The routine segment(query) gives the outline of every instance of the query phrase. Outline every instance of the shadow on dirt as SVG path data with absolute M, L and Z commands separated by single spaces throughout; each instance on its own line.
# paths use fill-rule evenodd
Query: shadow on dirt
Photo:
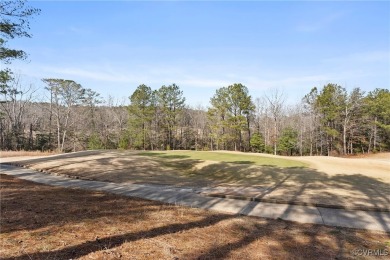
M 346 244 L 351 243 L 369 248 L 373 246 L 369 240 L 354 230 L 326 227 L 318 225 L 305 225 L 276 220 L 250 218 L 246 217 L 240 221 L 229 222 L 228 227 L 225 221 L 242 218 L 235 215 L 195 212 L 186 214 L 198 214 L 196 220 L 182 222 L 178 221 L 160 226 L 151 215 L 166 210 L 177 210 L 176 206 L 168 206 L 158 202 L 126 198 L 107 194 L 98 194 L 80 190 L 71 190 L 40 185 L 25 181 L 21 184 L 13 181 L 12 177 L 2 176 L 1 180 L 2 188 L 2 211 L 7 213 L 1 219 L 2 234 L 28 230 L 37 230 L 36 234 L 31 233 L 31 236 L 43 236 L 38 229 L 53 225 L 59 226 L 67 224 L 76 224 L 104 218 L 108 220 L 116 218 L 136 223 L 141 226 L 145 225 L 143 229 L 131 232 L 122 229 L 118 234 L 107 235 L 94 239 L 89 239 L 70 246 L 59 246 L 53 250 L 40 252 L 34 251 L 27 254 L 22 251 L 10 258 L 1 259 L 73 259 L 82 257 L 98 251 L 114 250 L 126 243 L 132 243 L 144 239 L 146 244 L 149 239 L 167 236 L 174 234 L 179 236 L 187 232 L 195 232 L 202 239 L 202 232 L 208 232 L 209 228 L 217 227 L 220 232 L 219 236 L 223 236 L 223 232 L 230 232 L 237 234 L 234 239 L 228 240 L 224 239 L 216 240 L 211 247 L 202 247 L 203 242 L 197 246 L 189 245 L 184 252 L 178 251 L 171 251 L 174 257 L 186 259 L 191 258 L 202 259 L 253 258 L 253 256 L 245 253 L 256 251 L 256 243 L 264 240 L 271 242 L 266 246 L 272 256 L 279 258 L 299 259 L 304 258 L 314 259 L 347 258 L 351 256 L 349 251 L 345 250 Z M 17 214 L 21 209 L 27 210 L 28 214 Z M 187 241 L 181 241 L 180 246 L 186 245 Z M 233 255 L 240 250 L 239 255 Z

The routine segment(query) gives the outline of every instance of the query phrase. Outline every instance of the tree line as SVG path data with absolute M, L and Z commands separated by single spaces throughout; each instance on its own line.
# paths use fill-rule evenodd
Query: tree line
M 294 105 L 286 105 L 283 93 L 275 89 L 270 91 L 262 97 L 252 98 L 247 87 L 239 83 L 219 88 L 212 97 L 208 108 L 189 106 L 179 86 L 175 84 L 164 85 L 155 91 L 143 83 L 129 96 L 130 106 L 125 100 L 119 101 L 110 97 L 106 100 L 102 99 L 99 94 L 91 89 L 85 88 L 73 80 L 57 79 L 42 79 L 45 84 L 45 99 L 36 97 L 37 93 L 32 85 L 27 86 L 8 68 L 3 65 L 0 71 L 0 150 L 55 150 L 62 152 L 90 149 L 132 149 L 155 150 L 185 149 L 200 150 L 228 150 L 261 152 L 288 155 L 342 155 L 390 150 L 390 96 L 389 89 L 375 89 L 366 93 L 357 88 L 349 92 L 338 84 L 328 84 L 319 89 L 315 87 Z M 7 46 L 10 39 L 25 37 L 31 38 L 29 20 L 40 13 L 39 9 L 29 7 L 26 0 L 14 0 L 0 2 L 0 61 L 5 65 L 16 59 L 26 59 L 27 55 L 23 50 L 14 49 Z
M 38 102 L 33 87 L 22 86 L 20 79 L 16 77 L 9 82 L 2 92 L 0 124 L 0 150 L 55 150 L 63 152 L 91 149 L 119 149 L 162 150 L 180 149 L 193 150 L 227 150 L 261 152 L 284 155 L 342 155 L 388 151 L 390 147 L 390 93 L 388 89 L 377 89 L 366 93 L 357 88 L 349 92 L 338 84 L 328 84 L 320 88 L 314 88 L 294 105 L 286 105 L 284 94 L 276 89 L 271 90 L 262 97 L 252 98 L 247 87 L 239 83 L 219 88 L 212 97 L 208 108 L 189 106 L 180 87 L 176 83 L 154 90 L 142 83 L 129 97 L 128 102 L 113 99 L 103 100 L 97 92 L 83 87 L 73 80 L 53 79 L 42 79 L 45 84 L 46 99 Z

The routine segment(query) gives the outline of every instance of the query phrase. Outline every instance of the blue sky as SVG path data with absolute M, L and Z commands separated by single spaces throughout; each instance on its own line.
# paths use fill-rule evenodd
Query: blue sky
M 349 89 L 357 87 L 369 92 L 375 88 L 390 88 L 390 2 L 305 2 L 265 2 L 205 1 L 201 2 L 171 1 L 136 2 L 130 1 L 107 2 L 103 1 L 30 1 L 30 5 L 41 9 L 41 14 L 31 21 L 32 39 L 14 39 L 9 42 L 10 46 L 22 49 L 29 53 L 29 62 L 14 62 L 11 67 L 25 76 L 26 80 L 40 87 L 42 78 L 56 78 L 71 79 L 98 92 L 104 97 L 110 95 L 116 98 L 129 97 L 139 84 L 149 85 L 154 89 L 174 83 L 180 86 L 189 104 L 206 106 L 217 88 L 236 83 L 245 84 L 254 98 L 262 96 L 273 88 L 282 90 L 290 102 L 301 99 L 314 86 L 320 87 L 330 82 L 339 84 Z

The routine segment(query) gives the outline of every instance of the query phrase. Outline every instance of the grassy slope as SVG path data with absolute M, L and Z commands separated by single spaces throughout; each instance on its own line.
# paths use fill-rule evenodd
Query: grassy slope
M 253 164 L 263 166 L 272 166 L 284 168 L 287 167 L 306 167 L 307 164 L 297 161 L 279 158 L 274 158 L 251 155 L 243 154 L 233 154 L 217 152 L 191 151 L 167 151 L 165 152 L 145 152 L 139 153 L 139 155 L 148 156 L 155 156 L 159 158 L 170 159 L 187 159 L 202 160 L 233 163 L 240 164 Z

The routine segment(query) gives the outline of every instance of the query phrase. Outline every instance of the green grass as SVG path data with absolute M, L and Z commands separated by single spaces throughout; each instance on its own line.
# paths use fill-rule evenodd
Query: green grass
M 280 158 L 274 158 L 254 155 L 244 154 L 233 154 L 218 152 L 194 151 L 166 151 L 162 152 L 144 152 L 138 153 L 138 155 L 155 157 L 165 159 L 177 159 L 174 161 L 178 161 L 186 159 L 197 160 L 222 162 L 229 163 L 249 165 L 255 165 L 275 167 L 285 168 L 290 167 L 304 167 L 308 166 L 307 164 L 293 160 L 291 160 Z

